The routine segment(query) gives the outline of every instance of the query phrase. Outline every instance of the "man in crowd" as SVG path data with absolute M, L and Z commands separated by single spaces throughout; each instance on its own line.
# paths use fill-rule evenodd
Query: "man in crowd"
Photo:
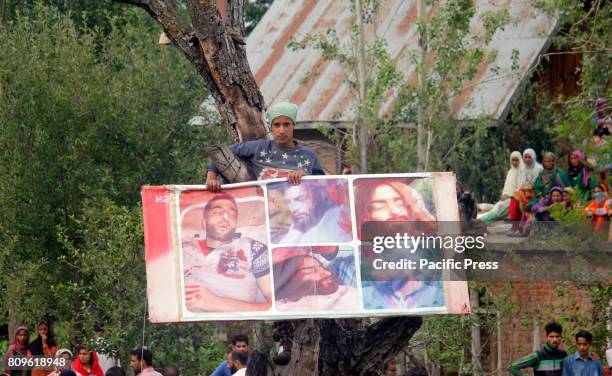
M 192 240 L 183 243 L 185 288 L 186 304 L 189 310 L 197 312 L 210 311 L 228 311 L 236 312 L 268 310 L 271 304 L 271 286 L 267 247 L 258 241 L 245 237 L 236 232 L 238 219 L 238 210 L 235 199 L 230 194 L 218 194 L 208 201 L 204 209 L 204 227 L 206 231 L 205 240 Z M 257 301 L 261 294 L 266 301 Z
M 233 336 L 231 342 L 231 349 L 228 355 L 228 360 L 223 361 L 217 368 L 210 376 L 231 376 L 232 373 L 231 368 L 231 364 L 229 361 L 231 354 L 237 352 L 248 354 L 249 349 L 248 338 L 245 334 L 239 333 Z
M 580 330 L 575 336 L 577 351 L 575 354 L 566 357 L 563 361 L 563 369 L 562 376 L 602 376 L 604 375 L 602 366 L 599 359 L 594 359 L 590 351 L 590 347 L 592 342 L 592 334 L 585 330 Z
M 239 158 L 246 162 L 253 171 L 258 180 L 286 177 L 290 183 L 296 184 L 300 183 L 302 177 L 306 175 L 325 175 L 319 160 L 314 151 L 301 145 L 294 139 L 293 134 L 297 117 L 297 105 L 286 102 L 280 102 L 270 107 L 267 112 L 267 119 L 272 131 L 273 140 L 261 139 L 230 145 L 230 150 Z M 207 169 L 206 188 L 216 193 L 220 190 L 219 169 L 210 161 Z
M 164 376 L 158 372 L 152 367 L 153 357 L 152 353 L 148 349 L 142 348 L 138 348 L 131 352 L 130 366 L 133 370 L 135 375 L 146 376 Z
M 324 196 L 324 191 L 312 182 L 305 182 L 300 185 L 286 187 L 283 192 L 285 202 L 291 214 L 292 223 L 288 231 L 274 241 L 285 244 L 303 244 L 337 242 L 344 242 L 352 240 L 350 221 L 344 226 L 343 220 L 350 218 L 345 207 L 331 203 Z
M 232 375 L 237 376 L 245 376 L 246 374 L 248 359 L 248 355 L 243 352 L 235 351 L 230 354 L 229 359 L 229 363 Z
M 294 256 L 282 261 L 273 263 L 275 279 L 275 287 L 276 307 L 281 311 L 305 311 L 310 310 L 314 311 L 327 310 L 354 310 L 359 309 L 357 288 L 349 285 L 340 285 L 336 277 L 331 270 L 331 266 L 326 268 L 324 264 L 330 263 L 321 255 L 316 253 L 306 254 L 300 254 L 296 252 Z
M 562 334 L 562 326 L 555 322 L 550 322 L 545 326 L 546 342 L 541 349 L 530 354 L 521 359 L 514 362 L 508 367 L 508 371 L 514 375 L 525 375 L 520 369 L 527 368 L 533 368 L 534 372 L 534 376 L 560 376 L 565 375 L 563 361 L 567 356 L 566 351 L 560 349 Z

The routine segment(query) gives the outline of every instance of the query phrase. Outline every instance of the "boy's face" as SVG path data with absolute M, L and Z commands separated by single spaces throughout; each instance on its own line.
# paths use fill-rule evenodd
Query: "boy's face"
M 248 353 L 248 345 L 246 342 L 242 341 L 237 341 L 235 345 L 233 345 L 233 351 Z
M 558 349 L 561 342 L 561 334 L 553 331 L 547 334 L 547 341 L 548 345 L 554 349 Z
M 576 346 L 579 353 L 581 357 L 587 357 L 589 354 L 590 345 L 591 345 L 586 339 L 582 337 L 578 337 L 576 341 Z

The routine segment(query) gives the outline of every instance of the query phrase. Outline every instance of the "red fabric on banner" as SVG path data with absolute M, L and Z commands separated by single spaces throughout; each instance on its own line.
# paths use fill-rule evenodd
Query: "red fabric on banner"
M 147 262 L 153 261 L 161 256 L 171 252 L 171 226 L 170 222 L 171 214 L 171 191 L 164 187 L 143 187 L 141 194 L 143 203 L 145 243 L 145 258 Z

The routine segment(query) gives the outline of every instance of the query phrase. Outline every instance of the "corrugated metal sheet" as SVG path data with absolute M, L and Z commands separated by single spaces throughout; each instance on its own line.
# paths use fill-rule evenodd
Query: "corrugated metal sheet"
M 251 67 L 268 105 L 280 100 L 287 100 L 300 104 L 299 121 L 304 122 L 342 120 L 349 121 L 354 118 L 355 95 L 344 82 L 348 74 L 339 63 L 324 61 L 320 52 L 315 50 L 303 50 L 293 51 L 285 46 L 291 37 L 300 39 L 310 32 L 321 31 L 334 27 L 343 44 L 348 44 L 350 11 L 347 0 L 276 0 L 249 37 L 247 43 L 247 53 Z M 535 12 L 529 0 L 495 1 L 476 0 L 477 13 L 471 22 L 473 32 L 482 31 L 482 14 L 488 10 L 506 7 L 514 21 L 494 35 L 490 48 L 499 51 L 495 62 L 481 64 L 474 80 L 466 84 L 462 92 L 454 99 L 453 108 L 456 117 L 462 119 L 486 115 L 497 120 L 506 116 L 510 101 L 528 70 L 536 61 L 541 52 L 548 47 L 548 42 L 556 27 L 556 20 Z M 376 23 L 365 34 L 383 36 L 387 39 L 389 52 L 406 77 L 414 76 L 414 68 L 407 59 L 407 51 L 418 51 L 416 0 L 384 0 Z M 382 112 L 391 112 L 397 94 L 389 92 Z M 518 71 L 511 71 L 513 49 L 519 50 Z M 437 10 L 428 8 L 428 18 Z M 311 78 L 305 83 L 304 78 L 313 72 Z M 499 66 L 499 71 L 493 73 L 493 66 Z

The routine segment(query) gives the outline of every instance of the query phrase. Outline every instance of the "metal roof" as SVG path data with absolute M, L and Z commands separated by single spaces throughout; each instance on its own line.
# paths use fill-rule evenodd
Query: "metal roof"
M 300 105 L 298 120 L 302 122 L 331 121 L 353 121 L 356 95 L 344 81 L 348 75 L 338 62 L 324 60 L 320 51 L 310 49 L 293 51 L 286 46 L 291 37 L 302 39 L 307 33 L 335 28 L 342 43 L 348 43 L 351 12 L 347 0 L 276 0 L 247 39 L 247 52 L 250 65 L 268 105 L 281 100 L 288 100 Z M 555 32 L 557 20 L 537 12 L 528 0 L 495 1 L 475 0 L 477 11 L 471 22 L 471 29 L 476 33 L 483 30 L 482 15 L 487 11 L 504 7 L 508 9 L 513 21 L 495 34 L 489 48 L 497 50 L 498 54 L 494 62 L 480 64 L 475 79 L 466 84 L 462 92 L 453 101 L 452 106 L 456 119 L 469 119 L 484 115 L 497 119 L 503 119 L 507 113 L 511 99 L 529 70 L 537 61 L 538 56 L 548 48 L 550 36 Z M 414 75 L 414 66 L 409 63 L 406 51 L 418 51 L 417 16 L 417 0 L 384 0 L 375 24 L 369 25 L 365 34 L 384 36 L 388 43 L 388 50 L 406 79 Z M 388 92 L 382 112 L 389 114 L 396 99 L 396 93 Z M 519 69 L 512 71 L 512 49 L 519 50 L 518 63 Z M 431 18 L 437 8 L 427 7 L 427 17 Z M 303 79 L 311 72 L 316 72 L 306 83 Z M 500 67 L 497 72 L 491 70 L 495 66 Z

